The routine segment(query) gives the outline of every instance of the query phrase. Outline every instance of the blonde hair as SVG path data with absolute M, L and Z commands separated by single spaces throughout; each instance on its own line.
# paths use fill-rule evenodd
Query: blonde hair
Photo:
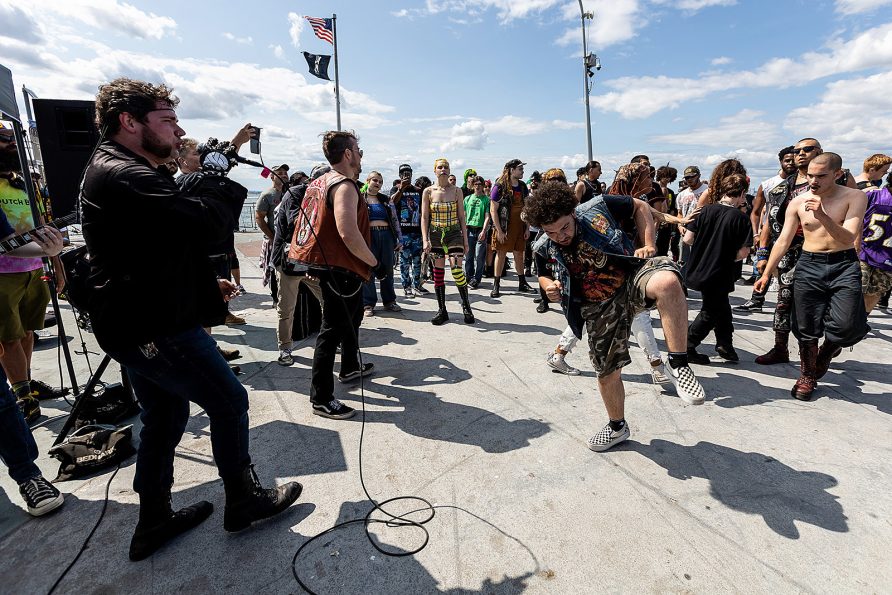
M 567 184 L 567 180 L 565 172 L 560 168 L 551 168 L 542 175 L 542 179 L 543 183 L 549 181 L 559 181 Z
M 372 177 L 377 176 L 381 178 L 382 180 L 382 185 L 383 183 L 383 175 L 379 172 L 375 170 L 372 170 L 368 175 L 366 181 L 367 184 L 370 181 Z
M 434 169 L 436 169 L 437 165 L 442 162 L 446 164 L 447 167 L 451 168 L 449 161 L 445 158 L 441 157 L 442 158 L 437 158 L 434 163 Z

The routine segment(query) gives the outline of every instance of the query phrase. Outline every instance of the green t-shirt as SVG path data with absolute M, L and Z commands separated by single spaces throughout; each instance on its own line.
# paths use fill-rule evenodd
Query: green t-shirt
M 489 209 L 490 199 L 485 195 L 478 196 L 473 194 L 464 198 L 464 205 L 466 216 L 466 225 L 473 227 L 483 227 L 486 215 Z

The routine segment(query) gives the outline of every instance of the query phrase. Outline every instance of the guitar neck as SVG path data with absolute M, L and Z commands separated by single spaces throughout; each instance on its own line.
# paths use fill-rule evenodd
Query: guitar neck
M 30 243 L 32 240 L 33 229 L 25 233 L 13 237 L 6 240 L 0 241 L 0 255 L 1 255 Z M 70 224 L 76 222 L 77 214 L 73 213 L 54 220 L 48 223 L 43 227 L 49 226 L 58 229 L 64 228 Z

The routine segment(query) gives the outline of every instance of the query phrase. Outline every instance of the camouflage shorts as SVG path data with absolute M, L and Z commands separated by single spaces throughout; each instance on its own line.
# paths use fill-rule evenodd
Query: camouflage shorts
M 652 308 L 654 304 L 645 297 L 645 290 L 648 282 L 655 273 L 666 270 L 675 273 L 681 283 L 681 276 L 678 267 L 667 257 L 656 257 L 648 260 L 621 286 L 612 299 L 602 302 L 582 304 L 581 313 L 586 323 L 586 333 L 588 337 L 590 357 L 593 366 L 599 377 L 604 377 L 631 363 L 629 354 L 628 341 L 631 331 L 631 322 L 634 315 L 646 309 Z
M 892 272 L 875 268 L 861 261 L 860 266 L 862 278 L 862 288 L 864 294 L 869 295 L 884 294 L 892 288 Z

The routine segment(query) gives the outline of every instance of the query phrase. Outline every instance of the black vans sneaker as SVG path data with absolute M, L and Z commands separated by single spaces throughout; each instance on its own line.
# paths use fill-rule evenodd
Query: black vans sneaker
M 338 375 L 338 380 L 343 383 L 352 381 L 360 378 L 361 377 L 365 377 L 372 373 L 374 369 L 374 363 L 369 362 L 362 365 L 361 370 L 356 370 L 343 374 L 344 373 Z
M 355 414 L 355 409 L 345 405 L 336 399 L 333 399 L 326 404 L 312 404 L 313 414 L 331 419 L 347 419 L 351 417 Z
M 19 490 L 26 504 L 29 514 L 36 517 L 44 515 L 58 508 L 63 504 L 64 500 L 63 496 L 58 489 L 42 476 L 38 476 L 19 484 Z

